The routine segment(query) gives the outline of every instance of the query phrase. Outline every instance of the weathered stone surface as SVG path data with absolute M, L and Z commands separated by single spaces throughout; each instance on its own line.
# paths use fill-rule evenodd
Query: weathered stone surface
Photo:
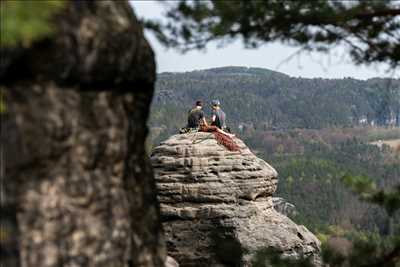
M 280 213 L 281 213 L 286 216 L 293 217 L 297 215 L 298 214 L 298 210 L 297 212 L 295 205 L 286 201 L 286 200 L 280 197 L 273 197 L 272 200 L 274 209 Z
M 153 92 L 155 73 L 154 56 L 127 1 L 69 1 L 62 13 L 54 18 L 57 29 L 55 37 L 39 41 L 31 47 L 20 50 L 1 69 L 2 92 L 7 103 L 7 111 L 2 116 L 2 130 L 1 139 L 2 159 L 1 186 L 5 185 L 1 200 L 2 209 L 9 211 L 5 219 L 18 228 L 7 227 L 7 236 L 17 237 L 17 242 L 1 243 L 2 247 L 14 246 L 7 252 L 7 256 L 14 256 L 7 263 L 24 266 L 164 266 L 165 252 L 161 231 L 155 184 L 150 163 L 146 155 L 144 145 L 147 133 L 146 121 Z
M 245 145 L 241 140 L 235 138 L 242 152 L 232 152 L 217 144 L 213 134 L 207 133 L 192 133 L 190 134 L 174 135 L 154 149 L 151 158 L 155 173 L 164 229 L 166 234 L 168 253 L 178 261 L 181 266 L 247 266 L 254 252 L 264 247 L 274 247 L 281 251 L 283 255 L 294 257 L 302 255 L 312 255 L 318 262 L 319 242 L 316 237 L 303 226 L 297 225 L 288 218 L 273 209 L 272 194 L 276 191 L 277 179 L 277 172 L 264 161 L 256 157 Z
M 165 263 L 165 267 L 179 267 L 179 265 L 176 261 L 176 260 L 169 256 L 167 256 L 166 259 Z

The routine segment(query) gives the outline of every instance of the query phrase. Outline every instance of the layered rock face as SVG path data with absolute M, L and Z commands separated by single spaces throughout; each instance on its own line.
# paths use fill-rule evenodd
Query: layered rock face
M 287 216 L 292 217 L 296 216 L 298 213 L 297 209 L 296 208 L 293 204 L 288 202 L 284 199 L 280 197 L 273 197 L 272 199 L 273 205 L 275 210 Z
M 277 183 L 277 172 L 264 161 L 256 157 L 246 146 L 243 142 L 235 138 L 242 151 L 233 153 L 217 143 L 212 133 L 200 133 L 174 135 L 154 149 L 151 157 L 156 179 L 164 229 L 166 234 L 168 253 L 176 259 L 181 266 L 249 266 L 254 253 L 260 249 L 268 247 L 276 248 L 286 256 L 297 257 L 301 255 L 312 256 L 318 263 L 319 243 L 317 238 L 303 226 L 299 226 L 273 208 L 272 194 L 275 192 Z
M 127 1 L 68 1 L 61 13 L 53 18 L 57 30 L 55 36 L 37 42 L 28 48 L 17 48 L 12 52 L 2 50 L 2 58 L 7 58 L 0 68 L 1 87 L 7 109 L 2 115 L 1 154 L 1 201 L 2 209 L 1 250 L 2 262 L 7 266 L 119 266 L 164 266 L 165 250 L 162 238 L 155 184 L 150 163 L 146 156 L 144 145 L 147 133 L 146 125 L 155 77 L 154 56 Z

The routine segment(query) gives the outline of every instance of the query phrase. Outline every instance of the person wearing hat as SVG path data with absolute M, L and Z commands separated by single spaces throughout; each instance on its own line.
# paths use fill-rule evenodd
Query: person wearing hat
M 226 125 L 225 120 L 226 116 L 222 109 L 220 107 L 220 101 L 218 100 L 213 100 L 212 103 L 212 108 L 211 125 L 214 126 L 218 127 L 218 128 L 223 130 L 226 129 Z

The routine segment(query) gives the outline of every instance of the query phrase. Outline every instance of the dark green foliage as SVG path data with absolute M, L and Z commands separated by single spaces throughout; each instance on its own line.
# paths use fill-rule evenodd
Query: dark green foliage
M 202 1 L 196 1 L 180 0 L 168 6 L 167 13 L 168 22 L 163 24 L 155 21 L 146 21 L 144 25 L 155 31 L 160 41 L 169 46 L 177 47 L 184 51 L 191 49 L 204 48 L 209 41 L 217 40 L 225 44 L 237 38 L 241 38 L 247 47 L 257 47 L 267 42 L 278 41 L 299 47 L 303 50 L 328 52 L 334 46 L 343 45 L 347 46 L 349 54 L 355 63 L 369 64 L 376 62 L 387 62 L 394 68 L 400 63 L 400 51 L 399 34 L 400 22 L 397 18 L 400 14 L 400 3 L 394 0 L 380 1 L 352 1 L 350 5 L 347 1 L 329 1 L 325 0 L 311 1 L 291 1 L 271 0 L 267 1 L 247 0 L 225 1 L 216 0 Z
M 362 200 L 377 204 L 386 209 L 387 213 L 391 216 L 395 214 L 393 213 L 399 209 L 400 209 L 400 185 L 398 185 L 390 191 L 386 192 L 383 190 L 378 189 L 375 183 L 366 177 L 362 176 L 351 176 L 345 175 L 342 179 L 345 185 L 349 188 L 354 192 L 358 194 Z
M 398 157 L 388 150 L 382 150 L 354 139 L 328 148 L 327 144 L 305 149 L 305 153 L 301 156 L 269 156 L 272 162 L 278 162 L 275 166 L 280 172 L 281 177 L 278 188 L 281 195 L 296 205 L 300 214 L 295 220 L 305 223 L 315 231 L 325 231 L 323 223 L 338 224 L 349 229 L 349 225 L 354 228 L 346 231 L 345 240 L 350 240 L 351 247 L 346 249 L 345 254 L 336 248 L 324 243 L 322 253 L 324 263 L 332 267 L 362 266 L 367 267 L 377 267 L 381 266 L 398 267 L 400 263 L 400 231 L 391 228 L 398 227 L 399 217 L 397 212 L 400 207 L 400 193 L 398 187 L 392 186 L 400 183 L 400 168 Z M 276 265 L 260 265 L 263 266 L 297 266 L 292 263 L 281 262 Z M 362 233 L 353 230 L 361 228 L 371 231 Z M 372 205 L 357 201 L 357 197 L 362 200 L 376 204 Z M 365 174 L 363 175 L 342 174 L 346 172 Z M 378 175 L 374 182 L 367 175 L 374 177 Z M 351 189 L 356 195 L 351 194 L 346 188 Z M 287 138 L 281 133 L 281 141 Z M 286 136 L 297 136 L 288 132 Z M 380 207 L 386 209 L 386 215 Z M 374 233 L 374 229 L 382 233 Z
M 358 234 L 352 238 L 351 248 L 344 254 L 338 252 L 338 248 L 334 248 L 326 244 L 322 245 L 322 255 L 324 263 L 329 265 L 331 267 L 344 267 L 348 266 L 355 267 L 398 267 L 400 263 L 400 241 L 399 237 L 382 237 L 376 234 L 366 234 L 362 235 Z
M 387 219 L 385 213 L 375 205 L 371 205 L 358 201 L 342 182 L 342 176 L 347 175 L 362 175 L 375 178 L 374 182 L 379 185 L 375 188 L 393 189 L 396 183 L 400 183 L 400 173 L 399 156 L 388 148 L 380 149 L 376 146 L 370 145 L 355 139 L 340 142 L 336 144 L 332 141 L 329 143 L 325 143 L 328 138 L 321 139 L 321 132 L 318 138 L 322 140 L 310 144 L 303 141 L 294 140 L 283 136 L 276 140 L 268 138 L 271 143 L 269 148 L 265 149 L 260 146 L 254 147 L 259 151 L 266 151 L 260 155 L 273 165 L 278 171 L 280 175 L 278 190 L 278 194 L 296 205 L 299 212 L 296 220 L 306 225 L 315 231 L 324 231 L 324 225 L 340 225 L 346 228 L 352 228 L 372 231 L 376 229 L 383 233 L 388 231 Z M 286 152 L 282 154 L 276 152 L 277 143 L 281 145 Z M 309 132 L 296 130 L 307 140 Z M 329 138 L 333 138 L 335 131 L 331 130 L 332 134 Z
M 400 237 L 399 232 L 391 236 L 382 236 L 376 233 L 366 233 L 350 232 L 346 239 L 337 238 L 335 243 L 324 242 L 322 246 L 322 252 L 323 266 L 336 267 L 400 267 Z M 281 267 L 304 266 L 313 266 L 307 257 L 301 258 L 297 260 L 291 260 L 280 257 L 279 251 L 273 250 L 267 248 L 257 252 L 253 260 L 253 266 L 262 267 L 266 266 Z M 351 185 L 355 190 L 359 192 L 361 197 L 365 198 L 366 192 L 370 192 L 372 196 L 377 192 L 375 186 L 368 180 L 359 176 L 347 176 L 344 178 L 346 185 Z M 383 191 L 379 191 L 383 203 L 392 198 Z M 394 212 L 400 208 L 397 206 L 391 210 Z M 400 195 L 397 191 L 397 197 Z

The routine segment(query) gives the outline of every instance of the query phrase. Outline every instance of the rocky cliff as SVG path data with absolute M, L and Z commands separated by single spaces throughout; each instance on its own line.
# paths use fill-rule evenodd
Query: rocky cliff
M 29 47 L 20 47 L 13 50 L 1 50 L 2 63 L 0 70 L 2 96 L 7 104 L 6 112 L 2 114 L 1 149 L 1 204 L 2 208 L 1 229 L 1 258 L 4 265 L 37 266 L 43 267 L 58 266 L 163 266 L 165 255 L 154 180 L 150 163 L 145 154 L 144 144 L 147 133 L 146 121 L 152 96 L 155 77 L 155 66 L 153 53 L 127 1 L 68 1 L 64 9 L 52 20 L 56 29 L 56 35 L 35 42 Z
M 151 158 L 158 190 L 158 198 L 161 204 L 162 219 L 167 241 L 168 253 L 175 258 L 183 266 L 245 266 L 249 264 L 254 253 L 261 248 L 270 247 L 276 248 L 284 255 L 297 258 L 301 255 L 313 257 L 314 261 L 318 263 L 319 243 L 317 238 L 303 226 L 299 226 L 273 208 L 272 196 L 276 189 L 277 181 L 277 172 L 268 164 L 254 155 L 241 140 L 234 138 L 242 151 L 233 153 L 217 143 L 212 133 L 192 133 L 190 134 L 174 135 L 154 149 Z

